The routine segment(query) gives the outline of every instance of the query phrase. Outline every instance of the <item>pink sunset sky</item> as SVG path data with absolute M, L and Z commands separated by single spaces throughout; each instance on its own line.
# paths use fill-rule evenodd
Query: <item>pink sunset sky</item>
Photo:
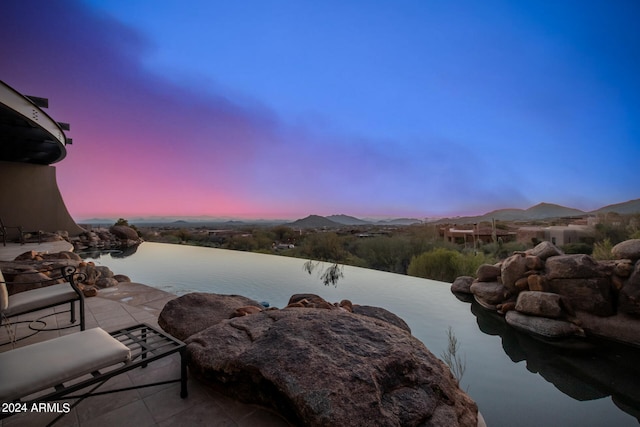
M 539 2 L 411 1 L 242 2 L 195 1 L 183 2 L 72 0 L 7 0 L 0 18 L 0 79 L 24 94 L 49 98 L 49 113 L 54 119 L 72 124 L 67 157 L 56 165 L 58 183 L 71 215 L 78 220 L 96 217 L 199 216 L 296 219 L 310 214 L 331 215 L 418 217 L 477 214 L 500 208 L 527 208 L 542 201 L 588 210 L 640 197 L 640 47 L 640 3 L 632 1 Z

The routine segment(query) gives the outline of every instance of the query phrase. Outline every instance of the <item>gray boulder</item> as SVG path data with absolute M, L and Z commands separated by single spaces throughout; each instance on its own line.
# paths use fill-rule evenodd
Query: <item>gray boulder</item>
M 469 294 L 471 293 L 470 287 L 474 280 L 473 276 L 461 276 L 456 278 L 452 284 L 451 289 L 452 292 L 462 293 Z
M 524 277 L 528 269 L 527 266 L 527 260 L 524 254 L 514 254 L 503 261 L 501 268 L 501 277 L 503 285 L 509 290 L 517 294 L 516 283 L 520 278 Z
M 508 296 L 508 292 L 504 285 L 497 282 L 475 282 L 471 285 L 470 289 L 476 299 L 482 305 L 486 307 L 489 306 L 495 306 L 506 300 Z
M 604 276 L 602 267 L 589 255 L 581 254 L 576 254 L 572 255 L 564 255 L 547 258 L 545 266 L 547 279 L 563 279 L 567 278 L 574 279 L 600 277 Z
M 564 253 L 549 241 L 543 241 L 537 245 L 533 248 L 526 251 L 527 254 L 539 257 L 543 260 L 545 260 L 553 256 L 564 255 Z
M 121 225 L 116 226 L 109 227 L 109 231 L 119 239 L 124 240 L 139 240 L 139 237 L 137 233 L 133 228 L 127 226 Z
M 531 316 L 514 311 L 508 311 L 505 316 L 506 323 L 516 329 L 529 334 L 549 339 L 565 338 L 573 336 L 585 336 L 584 332 L 581 328 L 574 324 L 566 321 L 535 316 Z
M 499 265 L 483 264 L 478 267 L 476 271 L 476 276 L 479 281 L 488 282 L 497 281 L 497 280 L 501 273 L 501 268 Z
M 575 310 L 585 311 L 600 316 L 609 316 L 614 314 L 614 306 L 610 278 L 600 277 L 594 278 L 562 279 L 549 280 L 545 282 L 545 288 L 548 292 L 552 292 L 566 297 Z
M 612 249 L 612 254 L 618 259 L 627 259 L 636 260 L 640 259 L 640 239 L 632 239 L 616 244 Z
M 192 335 L 235 315 L 236 309 L 247 306 L 254 306 L 263 308 L 257 301 L 238 295 L 225 295 L 202 293 L 190 293 L 169 301 L 164 307 L 158 319 L 159 326 L 170 334 L 179 339 L 184 340 Z
M 624 314 L 635 316 L 640 316 L 640 262 L 637 262 L 634 270 L 630 277 L 626 281 L 620 290 L 618 305 L 618 312 Z
M 554 293 L 525 291 L 519 294 L 517 300 L 515 308 L 520 313 L 551 318 L 558 318 L 562 316 L 563 312 L 561 300 L 561 296 Z
M 388 323 L 344 311 L 313 308 L 287 308 L 280 310 L 265 311 L 242 317 L 224 320 L 187 339 L 187 356 L 191 373 L 222 388 L 225 392 L 242 401 L 258 403 L 272 407 L 296 425 L 315 426 L 334 426 L 338 425 L 361 426 L 382 425 L 391 426 L 477 426 L 477 406 L 458 386 L 448 367 L 427 350 L 421 342 L 407 332 Z
M 399 328 L 404 330 L 409 333 L 411 333 L 411 330 L 407 323 L 401 318 L 393 313 L 383 308 L 379 307 L 370 306 L 362 305 L 353 305 L 352 312 L 359 315 L 365 316 L 383 321 L 391 324 Z

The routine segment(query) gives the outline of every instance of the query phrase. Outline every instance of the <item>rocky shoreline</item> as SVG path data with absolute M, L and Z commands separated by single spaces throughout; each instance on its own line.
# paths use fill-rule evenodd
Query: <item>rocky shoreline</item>
M 550 242 L 542 242 L 532 249 L 514 254 L 496 265 L 483 265 L 478 268 L 475 277 L 467 276 L 458 277 L 451 286 L 452 292 L 471 295 L 475 301 L 485 309 L 504 315 L 506 323 L 515 329 L 546 340 L 559 340 L 592 337 L 602 338 L 640 347 L 640 249 L 640 239 L 633 239 L 618 244 L 611 250 L 615 260 L 597 261 L 587 254 L 566 255 Z
M 108 228 L 99 228 L 92 230 L 86 230 L 76 236 L 70 236 L 68 232 L 64 231 L 59 231 L 55 233 L 48 233 L 44 232 L 30 234 L 25 237 L 25 242 L 30 243 L 34 243 L 58 241 L 66 241 L 72 244 L 76 252 L 88 250 L 94 250 L 125 249 L 138 246 L 143 240 L 134 229 L 128 226 L 120 225 L 115 225 Z

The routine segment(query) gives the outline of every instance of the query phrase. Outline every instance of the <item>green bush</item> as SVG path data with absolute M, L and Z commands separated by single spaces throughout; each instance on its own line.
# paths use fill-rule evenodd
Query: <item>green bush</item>
M 610 260 L 615 258 L 610 250 L 614 247 L 610 239 L 606 238 L 603 241 L 594 243 L 593 251 L 592 255 L 594 259 L 599 260 Z
M 461 254 L 457 251 L 441 248 L 440 248 L 412 257 L 407 273 L 408 275 L 420 277 L 447 282 L 452 282 L 457 276 L 459 261 Z
M 591 245 L 584 243 L 571 243 L 565 245 L 561 247 L 562 251 L 566 254 L 584 254 L 591 255 L 593 251 L 593 247 Z

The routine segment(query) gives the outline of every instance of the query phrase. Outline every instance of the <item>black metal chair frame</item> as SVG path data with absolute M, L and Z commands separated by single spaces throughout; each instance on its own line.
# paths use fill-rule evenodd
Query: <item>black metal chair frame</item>
M 23 246 L 25 243 L 25 234 L 37 234 L 38 238 L 38 243 L 42 243 L 42 231 L 38 230 L 39 231 L 25 231 L 22 226 L 9 226 L 4 224 L 0 217 L 0 235 L 2 236 L 3 246 L 6 246 L 6 241 L 8 232 L 7 229 L 15 229 L 19 232 L 20 242 Z
M 34 309 L 17 312 L 11 314 L 8 319 L 18 316 L 69 303 L 70 305 L 70 323 L 75 324 L 77 320 L 76 318 L 75 303 L 77 300 L 79 305 L 80 330 L 85 330 L 86 325 L 85 320 L 85 306 L 84 295 L 76 282 L 81 282 L 87 277 L 82 273 L 78 273 L 74 266 L 68 265 L 53 269 L 35 271 L 37 273 L 45 273 L 60 269 L 59 275 L 44 280 L 25 282 L 14 282 L 6 281 L 4 282 L 7 286 L 20 284 L 21 285 L 43 284 L 49 282 L 54 285 L 57 280 L 62 279 L 69 283 L 76 295 L 73 298 L 50 304 L 44 304 Z M 41 320 L 49 315 L 30 321 L 25 321 L 29 323 L 46 323 Z M 34 274 L 34 271 L 24 271 L 24 272 L 13 273 L 14 276 L 20 274 Z M 53 329 L 33 328 L 29 329 L 35 330 L 34 334 L 44 330 L 51 330 Z M 12 341 L 15 342 L 33 335 L 33 334 L 28 335 Z M 0 320 L 0 325 L 4 326 L 5 322 L 5 317 Z M 76 326 L 75 325 L 55 329 L 63 329 Z M 4 343 L 0 343 L 0 347 L 9 343 L 9 342 Z
M 50 402 L 65 399 L 78 399 L 69 407 L 73 408 L 88 397 L 166 384 L 180 382 L 180 397 L 185 399 L 188 395 L 187 384 L 187 365 L 185 355 L 186 345 L 181 341 L 148 324 L 144 323 L 114 331 L 109 334 L 118 340 L 131 350 L 131 358 L 129 362 L 122 363 L 116 367 L 111 366 L 91 373 L 91 378 L 67 386 L 60 384 L 55 386 L 55 391 L 32 400 L 16 400 L 15 402 L 25 403 L 29 406 L 35 402 Z M 95 391 L 101 386 L 114 377 L 139 367 L 144 368 L 150 363 L 175 353 L 179 353 L 181 359 L 180 378 L 171 380 L 162 381 L 103 391 Z M 88 387 L 96 385 L 84 394 L 73 394 Z M 48 425 L 53 425 L 66 414 L 62 413 Z M 0 414 L 0 419 L 10 416 L 12 414 Z

